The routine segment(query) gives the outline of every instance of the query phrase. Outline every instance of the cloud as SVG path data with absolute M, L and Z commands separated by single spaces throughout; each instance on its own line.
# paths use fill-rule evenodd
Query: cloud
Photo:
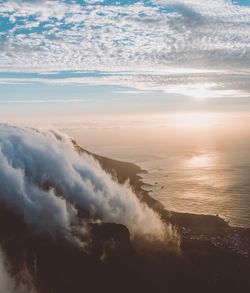
M 2 254 L 2 252 L 0 249 L 0 292 L 10 293 L 14 293 L 13 286 L 12 282 L 7 272 L 6 271 Z
M 78 3 L 74 1 L 19 1 L 9 0 L 0 4 L 0 17 L 3 27 L 0 33 L 0 71 L 28 71 L 43 72 L 73 70 L 100 70 L 119 73 L 108 77 L 100 76 L 90 79 L 85 82 L 116 84 L 139 88 L 146 85 L 152 89 L 160 89 L 168 87 L 169 69 L 182 68 L 187 69 L 192 68 L 219 71 L 227 71 L 232 77 L 232 82 L 219 85 L 225 88 L 238 81 L 237 77 L 233 76 L 234 72 L 247 71 L 250 65 L 250 36 L 249 32 L 250 22 L 250 7 L 238 5 L 230 1 L 222 0 L 215 1 L 175 0 L 156 0 L 151 3 L 137 2 L 129 4 L 124 4 L 104 2 Z M 137 75 L 121 76 L 120 72 L 133 72 Z M 245 95 L 244 91 L 246 84 L 239 88 L 239 94 Z M 188 83 L 180 79 L 177 83 L 185 87 Z M 157 76 L 149 73 L 157 69 L 161 71 Z M 249 84 L 249 72 L 244 72 Z M 140 70 L 145 71 L 145 75 L 138 74 Z M 221 95 L 228 96 L 228 92 Z M 205 77 L 211 79 L 209 74 Z M 215 81 L 209 79 L 208 83 Z
M 38 231 L 47 232 L 69 232 L 77 219 L 77 209 L 81 209 L 88 213 L 89 221 L 98 219 L 105 222 L 121 223 L 127 226 L 132 236 L 136 235 L 162 237 L 172 241 L 176 237 L 171 228 L 164 224 L 156 213 L 141 202 L 128 185 L 120 185 L 112 180 L 111 176 L 103 171 L 97 162 L 91 157 L 87 155 L 79 155 L 73 147 L 70 139 L 63 134 L 53 131 L 44 131 L 26 128 L 19 128 L 6 125 L 0 125 L 0 174 L 1 182 L 6 183 L 0 185 L 0 202 L 15 211 L 25 219 L 26 223 Z
M 152 67 L 159 66 L 180 65 L 201 67 L 206 66 L 231 68 L 235 66 L 249 68 L 249 32 L 250 8 L 236 5 L 229 1 L 222 0 L 205 2 L 188 0 L 178 1 L 163 1 L 155 1 L 156 5 L 147 5 L 141 2 L 128 5 L 108 5 L 100 3 L 92 5 L 83 5 L 61 1 L 38 1 L 34 3 L 30 1 L 7 1 L 1 5 L 0 14 L 7 28 L 3 30 L 1 44 L 2 50 L 0 57 L 2 71 L 6 68 L 21 69 L 49 70 L 78 69 L 94 69 L 104 67 L 114 68 L 122 66 L 133 68 L 140 65 Z
M 35 291 L 32 287 L 32 286 L 19 282 L 19 284 L 11 277 L 8 271 L 8 266 L 1 248 L 0 249 L 0 292 L 3 293 L 35 293 Z
M 249 72 L 246 70 L 200 70 L 192 68 L 179 68 L 179 70 L 172 68 L 165 69 L 161 68 L 151 70 L 147 68 L 130 71 L 113 71 L 95 72 L 91 71 L 87 72 L 72 72 L 63 77 L 63 72 L 53 73 L 53 79 L 50 74 L 33 74 L 32 78 L 30 73 L 26 77 L 21 73 L 5 73 L 5 77 L 0 78 L 0 85 L 9 85 L 30 86 L 38 85 L 51 86 L 58 86 L 63 85 L 68 87 L 81 86 L 94 86 L 98 85 L 113 86 L 121 86 L 124 88 L 116 90 L 112 89 L 112 93 L 133 93 L 142 94 L 160 92 L 168 94 L 174 94 L 186 96 L 197 97 L 200 95 L 205 98 L 216 98 L 239 97 L 246 98 L 250 96 L 249 77 Z M 50 99 L 42 100 L 37 97 L 32 97 L 32 99 L 9 99 L 3 97 L 0 102 L 5 104 L 16 103 L 64 103 L 73 102 L 77 103 L 86 101 L 86 98 L 70 98 L 64 99 L 60 98 L 56 99 L 52 96 Z

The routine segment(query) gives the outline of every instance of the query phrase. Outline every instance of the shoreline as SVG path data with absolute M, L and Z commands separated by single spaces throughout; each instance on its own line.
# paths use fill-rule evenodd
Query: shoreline
M 181 237 L 182 245 L 184 247 L 191 241 L 202 242 L 206 242 L 214 247 L 221 248 L 227 251 L 238 254 L 249 259 L 250 253 L 250 228 L 244 228 L 231 226 L 229 223 L 219 216 L 202 214 L 197 214 L 177 212 L 167 210 L 161 202 L 151 196 L 147 190 L 143 189 L 145 185 L 150 186 L 150 184 L 144 183 L 141 175 L 148 172 L 139 166 L 133 163 L 112 159 L 92 153 L 82 148 L 74 141 L 72 142 L 78 151 L 86 153 L 94 157 L 100 164 L 105 171 L 113 176 L 118 182 L 122 184 L 129 180 L 130 183 L 135 192 L 142 202 L 143 202 L 159 214 L 164 222 L 172 224 L 177 230 Z

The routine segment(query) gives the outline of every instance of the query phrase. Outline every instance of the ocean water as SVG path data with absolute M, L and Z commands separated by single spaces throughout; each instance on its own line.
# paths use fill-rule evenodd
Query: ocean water
M 133 162 L 148 172 L 145 174 L 141 174 L 143 183 L 151 185 L 145 185 L 144 188 L 149 191 L 151 196 L 163 203 L 166 209 L 173 211 L 201 214 L 218 215 L 227 221 L 233 226 L 244 227 L 250 228 L 250 151 L 247 149 L 233 150 L 222 150 L 201 148 L 194 146 L 180 150 L 166 150 L 150 148 L 146 150 L 139 147 L 122 146 L 115 146 L 90 148 L 94 151 L 103 155 L 125 161 Z
M 250 156 L 247 151 L 243 152 L 229 151 L 230 152 L 211 151 L 207 150 L 194 153 L 187 156 L 178 153 L 164 154 L 159 155 L 159 158 L 149 161 L 140 162 L 139 165 L 148 170 L 147 174 L 143 175 L 143 182 L 151 185 L 144 188 L 149 190 L 151 195 L 158 200 L 163 203 L 166 208 L 173 211 L 203 214 L 219 215 L 234 226 L 246 227 L 250 227 Z

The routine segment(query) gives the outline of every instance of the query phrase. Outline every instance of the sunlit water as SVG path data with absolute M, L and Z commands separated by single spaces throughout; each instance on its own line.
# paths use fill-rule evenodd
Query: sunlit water
M 229 221 L 231 225 L 246 227 L 250 227 L 250 166 L 249 155 L 247 152 L 238 154 L 205 151 L 201 151 L 196 154 L 186 157 L 180 156 L 177 154 L 167 154 L 158 160 L 140 164 L 150 172 L 143 176 L 143 181 L 153 186 L 145 188 L 151 190 L 150 194 L 163 203 L 166 208 L 174 211 L 194 213 L 218 215 Z M 233 158 L 236 154 L 235 162 Z
M 200 214 L 218 215 L 234 226 L 250 227 L 250 153 L 246 150 L 237 151 L 233 150 L 229 151 L 211 150 L 199 150 L 187 152 L 181 152 L 170 150 L 163 152 L 154 153 L 152 149 L 145 153 L 135 148 L 121 148 L 114 147 L 104 150 L 102 153 L 111 157 L 112 153 L 115 158 L 134 162 L 149 172 L 146 174 L 142 174 L 143 182 L 152 185 L 144 187 L 153 197 L 163 203 L 167 210 Z

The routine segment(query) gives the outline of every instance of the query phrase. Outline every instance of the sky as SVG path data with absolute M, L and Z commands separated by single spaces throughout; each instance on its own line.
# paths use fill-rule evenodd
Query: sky
M 120 1 L 104 0 L 46 0 L 14 0 L 6 1 L 0 0 L 0 120 L 5 122 L 30 123 L 49 121 L 53 123 L 63 121 L 74 121 L 83 117 L 104 115 L 151 114 L 185 111 L 208 111 L 225 112 L 250 110 L 250 0 L 233 1 L 219 0 L 202 1 L 196 0 L 160 0 L 144 1 L 124 0 Z

